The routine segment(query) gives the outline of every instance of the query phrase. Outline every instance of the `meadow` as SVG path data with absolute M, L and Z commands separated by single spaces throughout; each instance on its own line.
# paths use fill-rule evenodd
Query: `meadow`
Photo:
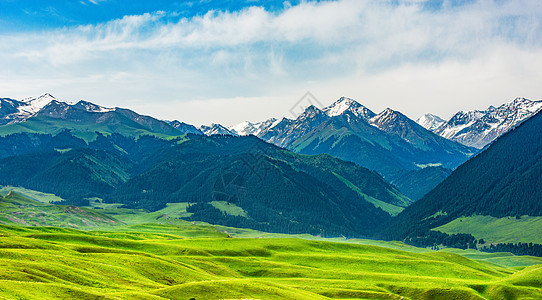
M 449 223 L 433 229 L 439 231 L 449 234 L 466 233 L 472 234 L 477 239 L 483 238 L 488 242 L 515 243 L 520 242 L 527 243 L 531 242 L 533 243 L 542 244 L 542 232 L 538 229 L 542 228 L 542 217 L 536 216 L 525 216 L 497 218 L 490 216 L 473 215 L 475 216 L 464 217 L 458 218 Z
M 523 265 L 507 262 L 507 254 L 470 253 L 471 258 L 448 251 L 432 251 L 410 247 L 400 243 L 390 243 L 390 247 L 362 244 L 364 240 L 338 242 L 297 238 L 279 235 L 270 238 L 256 235 L 255 231 L 186 223 L 182 225 L 144 224 L 113 226 L 106 230 L 85 231 L 54 227 L 24 227 L 0 225 L 0 296 L 9 299 L 75 298 L 94 299 L 349 299 L 538 299 L 542 294 L 542 267 L 540 258 L 522 258 Z
M 13 299 L 75 298 L 92 299 L 450 299 L 536 299 L 542 296 L 542 257 L 516 256 L 506 253 L 484 253 L 473 250 L 445 249 L 438 251 L 410 246 L 403 243 L 363 239 L 323 238 L 306 234 L 290 235 L 214 225 L 202 222 L 190 222 L 179 219 L 190 215 L 186 210 L 188 203 L 171 203 L 161 210 L 149 213 L 143 210 L 121 208 L 119 204 L 104 203 L 100 198 L 90 199 L 91 206 L 82 208 L 66 205 L 52 205 L 47 202 L 57 200 L 56 196 L 16 187 L 5 187 L 0 190 L 0 209 L 0 266 L 0 298 Z M 215 206 L 225 213 L 243 214 L 238 206 L 216 201 Z

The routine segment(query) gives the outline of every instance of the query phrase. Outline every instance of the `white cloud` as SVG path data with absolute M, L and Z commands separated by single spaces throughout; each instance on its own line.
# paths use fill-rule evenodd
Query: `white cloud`
M 252 7 L 236 12 L 211 11 L 202 16 L 174 20 L 175 13 L 157 12 L 125 17 L 102 24 L 60 29 L 49 32 L 2 36 L 3 46 L 0 50 L 0 63 L 4 69 L 0 76 L 2 96 L 22 97 L 51 92 L 70 98 L 85 98 L 107 105 L 145 108 L 162 118 L 176 118 L 196 123 L 218 121 L 231 124 L 244 119 L 254 120 L 288 113 L 288 98 L 293 103 L 309 89 L 326 104 L 343 95 L 355 97 L 376 110 L 387 106 L 401 110 L 413 117 L 429 111 L 445 115 L 476 105 L 498 104 L 516 96 L 542 98 L 540 67 L 542 63 L 542 1 L 497 1 L 481 0 L 458 6 L 452 5 L 453 1 L 444 1 L 442 8 L 427 8 L 425 1 L 345 1 L 304 2 L 273 13 L 258 7 Z

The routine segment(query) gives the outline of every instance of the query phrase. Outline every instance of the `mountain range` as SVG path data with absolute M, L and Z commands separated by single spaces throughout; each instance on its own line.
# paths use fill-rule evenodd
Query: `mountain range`
M 452 222 L 462 223 L 463 233 L 475 233 L 482 224 L 467 226 L 469 222 L 477 222 L 483 215 L 486 224 L 492 220 L 513 217 L 517 222 L 508 221 L 508 227 L 500 224 L 500 233 L 515 230 L 515 235 L 510 238 L 516 239 L 525 238 L 525 234 L 534 227 L 536 232 L 536 218 L 525 221 L 530 223 L 521 224 L 524 218 L 542 216 L 542 186 L 540 182 L 542 175 L 542 113 L 538 113 L 520 125 L 512 129 L 497 139 L 485 150 L 456 169 L 440 184 L 421 199 L 401 212 L 386 231 L 389 239 L 422 239 L 436 235 L 435 228 Z M 523 232 L 519 226 L 526 226 Z M 531 236 L 531 241 L 539 237 Z M 487 235 L 487 231 L 479 235 Z
M 188 211 L 194 214 L 190 219 L 237 227 L 246 227 L 268 231 L 290 233 L 307 233 L 335 236 L 339 235 L 368 236 L 380 225 L 384 223 L 413 202 L 375 172 L 328 155 L 307 156 L 296 154 L 267 143 L 255 137 L 211 136 L 189 134 L 182 137 L 167 140 L 151 136 L 129 137 L 116 133 L 109 135 L 98 133 L 96 139 L 88 143 L 66 130 L 56 135 L 21 133 L 0 137 L 0 149 L 4 156 L 0 161 L 0 185 L 20 186 L 57 195 L 65 199 L 67 204 L 87 206 L 90 198 L 98 197 L 109 203 L 122 203 L 125 207 L 154 211 L 164 208 L 169 203 L 192 203 Z M 234 207 L 243 212 L 240 216 L 225 214 L 216 208 L 217 203 Z
M 542 103 L 521 98 L 485 111 L 458 113 L 448 121 L 429 114 L 415 122 L 399 112 L 388 108 L 377 114 L 356 101 L 345 97 L 322 109 L 310 105 L 295 119 L 271 119 L 256 123 L 246 122 L 227 128 L 219 124 L 198 127 L 178 121 L 163 121 L 122 108 L 107 108 L 85 101 L 68 103 L 48 95 L 22 100 L 0 99 L 0 185 L 18 186 L 56 194 L 66 200 L 62 204 L 86 205 L 96 197 L 125 208 L 158 211 L 173 203 L 187 204 L 185 219 L 275 232 L 320 234 L 327 236 L 378 236 L 424 246 L 441 244 L 458 247 L 473 247 L 481 237 L 500 241 L 502 233 L 488 235 L 487 224 L 507 222 L 513 228 L 514 238 L 526 239 L 525 234 L 539 236 L 524 225 L 541 221 L 542 215 L 539 181 L 541 177 L 542 114 L 536 112 Z M 466 141 L 490 142 L 482 150 L 436 135 L 443 128 Z
M 254 134 L 263 140 L 298 153 L 311 155 L 325 153 L 360 165 L 378 172 L 411 198 L 417 199 L 439 183 L 449 174 L 449 170 L 455 168 L 474 154 L 477 150 L 439 136 L 421 126 L 401 113 L 388 108 L 377 114 L 353 99 L 342 97 L 331 105 L 322 109 L 311 105 L 295 119 L 270 119 L 264 122 L 254 123 L 245 122 L 228 129 L 239 135 Z M 415 177 L 417 182 L 425 182 L 425 185 L 413 185 L 411 181 L 401 179 L 408 173 L 410 177 Z M 432 169 L 422 171 L 425 167 Z
M 538 101 L 532 101 L 528 99 L 518 97 L 511 101 L 503 104 L 498 107 L 491 106 L 485 110 L 461 111 L 457 113 L 447 121 L 445 121 L 439 117 L 431 114 L 427 114 L 418 119 L 417 122 L 424 127 L 443 137 L 453 140 L 468 146 L 475 147 L 480 149 L 485 147 L 501 135 L 530 117 L 542 108 L 542 100 Z
M 185 134 L 246 136 L 254 135 L 265 141 L 300 154 L 319 154 L 326 153 L 376 171 L 412 199 L 417 200 L 448 176 L 452 170 L 465 161 L 493 139 L 527 118 L 542 106 L 542 101 L 531 101 L 520 97 L 496 108 L 492 106 L 485 111 L 459 112 L 446 122 L 437 116 L 428 114 L 417 120 L 418 124 L 401 113 L 389 108 L 377 114 L 353 99 L 343 97 L 323 109 L 311 106 L 294 119 L 283 118 L 279 120 L 272 118 L 258 123 L 244 122 L 228 128 L 219 124 L 198 127 L 178 121 L 163 121 L 136 113 L 128 109 L 104 107 L 82 100 L 74 104 L 59 100 L 48 93 L 39 97 L 20 100 L 2 98 L 0 102 L 0 135 L 25 132 L 57 134 L 66 129 L 86 141 L 92 141 L 98 132 L 105 134 L 118 133 L 129 136 L 151 135 L 169 138 Z
M 87 140 L 93 140 L 96 136 L 96 131 L 108 134 L 119 133 L 129 136 L 152 135 L 164 137 L 179 136 L 185 133 L 163 121 L 151 117 L 138 114 L 128 109 L 118 108 L 107 108 L 82 100 L 74 104 L 59 100 L 48 93 L 36 98 L 30 98 L 20 101 L 7 98 L 0 99 L 0 136 L 3 136 L 14 133 L 28 132 L 37 133 L 49 133 L 54 135 L 67 129 L 71 130 L 73 134 Z

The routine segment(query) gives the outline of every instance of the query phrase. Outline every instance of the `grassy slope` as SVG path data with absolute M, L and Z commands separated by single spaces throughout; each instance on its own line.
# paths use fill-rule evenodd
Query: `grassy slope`
M 98 227 L 107 227 L 121 224 L 118 220 L 94 210 L 74 206 L 54 205 L 40 202 L 20 196 L 14 192 L 10 192 L 5 196 L 0 197 L 0 224 L 36 226 L 53 226 L 79 228 Z
M 326 299 L 425 299 L 469 299 L 498 298 L 502 296 L 535 298 L 542 293 L 542 267 L 504 268 L 488 263 L 479 263 L 456 254 L 443 252 L 414 253 L 375 246 L 287 238 L 278 239 L 229 238 L 214 227 L 189 224 L 182 226 L 160 225 L 137 225 L 114 227 L 112 231 L 96 231 L 84 232 L 71 229 L 44 227 L 20 227 L 0 226 L 0 297 L 37 299 L 46 297 L 123 299 L 128 298 L 153 299 L 167 298 L 178 299 Z
M 0 188 L 0 195 L 5 196 L 11 191 L 30 199 L 44 203 L 50 203 L 50 201 L 56 202 L 65 200 L 53 194 L 41 192 L 20 187 L 5 186 Z
M 335 176 L 351 189 L 355 191 L 368 202 L 373 204 L 374 206 L 383 210 L 390 214 L 391 216 L 395 216 L 401 212 L 405 208 L 403 207 L 397 206 L 377 199 L 373 197 L 369 196 L 364 193 L 360 189 L 345 178 L 333 172 Z M 400 201 L 404 203 L 404 199 L 398 196 L 394 195 L 400 199 Z M 405 203 L 405 207 L 407 206 Z
M 495 218 L 497 217 L 476 215 L 477 216 L 464 217 L 458 218 L 446 224 L 433 229 L 439 231 L 450 234 L 463 233 L 469 233 L 478 239 L 482 238 L 489 242 L 509 242 L 513 243 L 522 242 L 530 242 L 542 244 L 542 231 L 539 229 L 542 228 L 542 217 L 522 216 L 519 220 L 514 217 Z
M 95 132 L 99 132 L 106 135 L 116 132 L 128 136 L 137 137 L 143 135 L 151 135 L 167 139 L 173 136 L 152 132 L 145 129 L 131 126 L 131 124 L 117 124 L 113 125 L 90 123 L 78 123 L 67 120 L 44 117 L 33 117 L 24 122 L 1 126 L 0 127 L 0 136 L 5 136 L 11 134 L 24 132 L 35 133 L 53 134 L 54 135 L 66 129 L 70 129 L 73 135 L 78 137 L 88 142 L 95 140 L 97 136 Z

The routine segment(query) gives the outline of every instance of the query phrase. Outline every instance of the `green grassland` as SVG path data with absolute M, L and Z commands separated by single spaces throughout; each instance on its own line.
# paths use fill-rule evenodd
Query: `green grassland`
M 0 195 L 5 196 L 10 192 L 14 192 L 24 197 L 37 201 L 44 203 L 50 203 L 51 201 L 56 202 L 65 200 L 53 194 L 41 192 L 20 187 L 6 186 L 2 186 L 4 187 L 0 187 Z
M 512 255 L 508 253 L 483 253 L 472 250 L 446 249 L 439 251 L 413 247 L 403 243 L 360 239 L 322 238 L 305 234 L 295 235 L 268 233 L 247 229 L 212 225 L 201 222 L 188 222 L 180 219 L 190 214 L 186 212 L 187 203 L 169 203 L 166 208 L 155 212 L 122 208 L 117 204 L 104 203 L 98 198 L 89 199 L 91 206 L 86 208 L 46 204 L 53 195 L 9 187 L 0 191 L 7 194 L 0 199 L 0 222 L 10 225 L 0 225 L 0 298 L 14 299 L 73 298 L 96 299 L 374 299 L 537 299 L 542 293 L 542 258 Z M 229 214 L 243 214 L 237 206 L 224 202 L 215 202 L 214 206 Z M 22 191 L 43 203 L 20 196 Z M 50 224 L 57 227 L 38 227 Z
M 30 133 L 50 134 L 55 135 L 67 129 L 75 136 L 80 138 L 88 142 L 95 140 L 97 136 L 96 132 L 106 135 L 114 133 L 119 133 L 128 136 L 137 137 L 143 135 L 150 135 L 166 139 L 170 139 L 174 137 L 169 135 L 153 132 L 127 119 L 117 123 L 111 124 L 107 123 L 85 122 L 73 122 L 73 121 L 47 117 L 43 116 L 38 116 L 29 119 L 24 122 L 0 126 L 0 136 L 6 136 L 12 134 L 25 132 Z
M 113 226 L 122 224 L 123 223 L 109 216 L 96 211 L 92 209 L 82 208 L 74 206 L 56 205 L 41 202 L 20 196 L 19 194 L 10 191 L 4 196 L 0 196 L 0 224 L 35 226 L 53 226 L 77 228 L 92 228 Z
M 411 200 L 401 195 L 395 194 L 391 196 L 398 198 L 398 201 L 402 206 L 395 205 L 379 200 L 364 193 L 360 189 L 345 178 L 333 172 L 334 175 L 350 188 L 355 191 L 368 202 L 392 215 L 390 216 L 395 216 L 401 212 L 407 206 L 411 203 Z
M 489 216 L 474 215 L 474 216 L 457 218 L 451 222 L 433 229 L 439 231 L 449 234 L 466 233 L 472 234 L 477 239 L 483 238 L 486 242 L 513 243 L 521 242 L 526 243 L 535 243 L 542 244 L 542 231 L 539 229 L 542 228 L 542 217 L 522 216 L 518 219 L 514 217 L 497 218 Z
M 542 293 L 542 266 L 506 268 L 492 263 L 473 260 L 454 253 L 429 251 L 424 253 L 409 252 L 376 246 L 289 238 L 231 238 L 217 227 L 191 224 L 179 225 L 140 224 L 114 227 L 106 231 L 82 231 L 66 228 L 42 227 L 17 227 L 0 225 L 0 297 L 36 299 L 51 298 L 121 299 L 369 299 L 537 299 Z

